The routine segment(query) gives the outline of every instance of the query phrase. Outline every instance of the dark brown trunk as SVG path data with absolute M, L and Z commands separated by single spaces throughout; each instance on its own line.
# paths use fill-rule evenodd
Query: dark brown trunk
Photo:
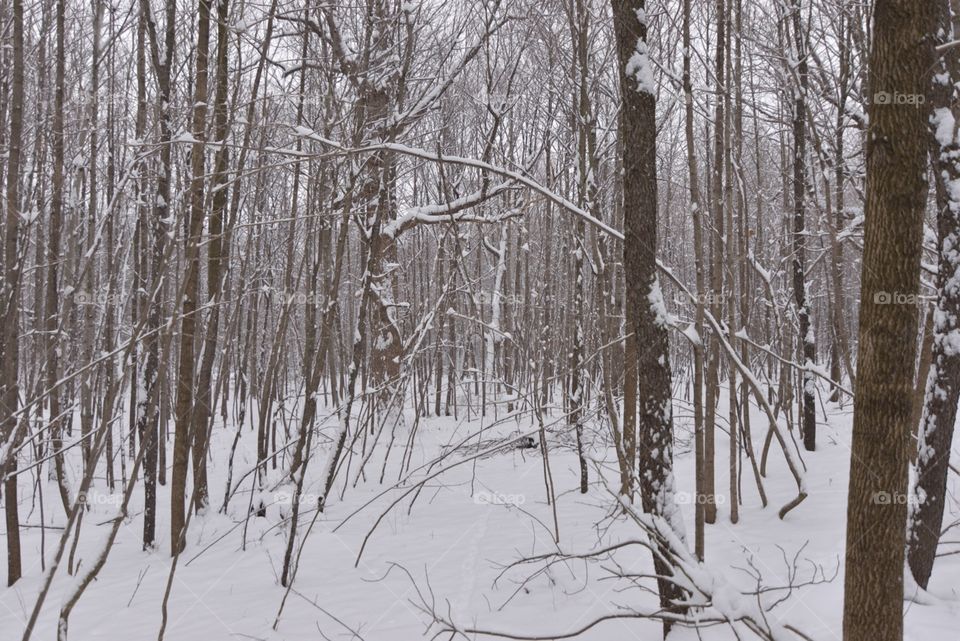
M 870 129 L 866 144 L 867 174 L 859 340 L 858 376 L 856 382 L 847 519 L 843 634 L 845 641 L 900 641 L 903 636 L 903 581 L 907 507 L 906 503 L 908 452 L 918 318 L 915 304 L 889 304 L 888 295 L 914 297 L 918 294 L 923 218 L 927 193 L 926 168 L 929 105 L 889 104 L 874 99 L 868 110 Z M 905 0 L 888 0 L 875 4 L 873 42 L 869 63 L 871 92 L 926 95 L 933 67 L 934 4 Z
M 934 110 L 933 134 L 936 151 L 933 155 L 937 207 L 938 249 L 937 298 L 933 315 L 932 354 L 921 354 L 921 363 L 929 356 L 930 374 L 925 380 L 926 398 L 919 430 L 916 469 L 915 506 L 911 515 L 907 552 L 909 565 L 917 584 L 926 589 L 933 568 L 942 527 L 950 456 L 960 394 L 960 356 L 954 339 L 960 331 L 960 291 L 956 288 L 960 274 L 960 259 L 957 255 L 957 244 L 960 239 L 960 201 L 952 192 L 960 179 L 960 146 L 957 142 L 956 119 L 960 114 L 957 104 L 958 92 L 954 84 L 960 79 L 960 61 L 955 50 L 943 56 L 927 101 Z M 956 39 L 960 3 L 955 0 L 938 0 L 936 4 L 938 15 L 936 32 L 941 43 Z M 938 132 L 938 125 L 947 130 Z M 910 428 L 917 429 L 915 420 Z
M 625 417 L 635 412 L 638 435 L 639 485 L 644 512 L 663 518 L 682 537 L 682 524 L 674 498 L 672 467 L 672 406 L 666 310 L 657 276 L 656 254 L 657 246 L 656 107 L 653 82 L 653 66 L 648 55 L 644 0 L 613 0 L 614 31 L 616 36 L 622 104 L 619 127 L 623 158 L 624 261 L 627 331 L 636 335 L 636 344 L 644 346 L 634 354 L 637 371 L 637 406 L 625 403 Z M 676 602 L 683 596 L 674 583 L 661 577 L 658 582 L 661 607 L 670 612 L 683 610 Z M 673 572 L 660 554 L 654 554 L 654 566 L 658 576 L 669 576 Z M 664 635 L 669 632 L 670 622 L 664 621 Z

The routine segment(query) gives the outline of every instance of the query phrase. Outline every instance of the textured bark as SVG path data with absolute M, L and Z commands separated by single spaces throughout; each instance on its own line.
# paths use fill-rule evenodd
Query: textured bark
M 923 420 L 926 403 L 926 390 L 933 359 L 934 343 L 934 319 L 936 315 L 934 306 L 924 306 L 921 313 L 924 320 L 920 337 L 920 351 L 914 380 L 916 390 L 914 394 L 910 424 L 911 428 L 911 444 L 910 449 L 911 465 L 916 464 L 920 435 L 920 425 Z M 912 517 L 912 512 L 908 512 Z
M 903 633 L 903 578 L 907 507 L 906 503 L 908 450 L 918 318 L 914 304 L 887 304 L 886 292 L 910 296 L 918 293 L 923 216 L 927 192 L 926 169 L 928 105 L 884 104 L 875 100 L 870 104 L 866 153 L 867 175 L 861 304 L 859 324 L 859 369 L 856 383 L 847 520 L 843 633 L 845 641 L 900 641 Z M 926 93 L 933 64 L 934 4 L 902 0 L 877 1 L 874 13 L 873 47 L 869 58 L 871 92 Z
M 625 416 L 637 412 L 639 481 L 642 505 L 645 512 L 663 517 L 682 536 L 682 522 L 675 502 L 672 466 L 672 406 L 666 310 L 657 276 L 656 256 L 657 240 L 656 111 L 652 65 L 647 52 L 647 30 L 644 0 L 613 0 L 614 29 L 616 38 L 622 103 L 619 128 L 623 157 L 624 266 L 627 299 L 626 312 L 627 330 L 636 334 L 636 344 L 644 347 L 635 353 L 637 372 L 637 406 L 625 405 Z M 677 600 L 683 596 L 674 583 L 664 579 L 657 579 L 661 607 L 674 612 L 678 610 Z M 659 576 L 669 576 L 673 571 L 660 555 L 654 555 L 654 567 Z M 664 634 L 669 633 L 669 622 L 664 621 Z
M 960 354 L 956 342 L 960 334 L 960 257 L 957 253 L 960 242 L 960 201 L 955 193 L 960 176 L 960 146 L 956 124 L 960 109 L 957 105 L 958 91 L 954 85 L 960 78 L 960 61 L 954 49 L 942 57 L 927 101 L 934 110 L 932 124 L 936 153 L 932 154 L 936 188 L 938 244 L 937 300 L 933 315 L 932 352 L 929 356 L 929 374 L 926 378 L 925 402 L 918 437 L 914 498 L 910 503 L 911 511 L 908 536 L 908 563 L 917 584 L 926 589 L 933 568 L 942 527 L 949 462 L 960 394 Z M 937 38 L 941 43 L 956 39 L 959 2 L 955 0 L 937 0 Z M 948 130 L 937 133 L 937 124 L 943 124 Z M 928 355 L 921 353 L 921 365 Z M 916 429 L 917 423 L 913 421 L 910 428 Z
M 801 0 L 794 0 L 791 14 L 794 51 L 796 61 L 792 128 L 793 138 L 793 218 L 792 239 L 793 245 L 792 268 L 794 298 L 799 324 L 798 338 L 804 366 L 800 398 L 801 406 L 801 432 L 805 449 L 813 452 L 816 448 L 815 377 L 811 368 L 815 365 L 816 349 L 810 310 L 806 292 L 806 229 L 805 196 L 806 188 L 805 165 L 806 147 L 805 126 L 807 115 L 806 98 L 808 83 L 807 43 L 801 19 Z
M 396 263 L 396 243 L 385 238 L 375 243 L 368 241 L 366 251 L 375 252 L 371 264 L 371 345 L 370 364 L 373 386 L 380 389 L 376 397 L 378 410 L 400 417 L 397 405 L 399 399 L 392 398 L 399 382 L 402 338 L 395 312 L 396 273 L 389 263 Z M 391 135 L 387 130 L 387 119 L 393 106 L 391 91 L 396 85 L 397 62 L 394 50 L 394 29 L 391 23 L 396 19 L 390 4 L 384 0 L 370 0 L 367 28 L 371 34 L 382 34 L 378 37 L 372 38 L 359 99 L 362 108 L 359 117 L 367 135 L 372 139 L 385 139 Z M 366 225 L 371 228 L 374 217 L 381 220 L 381 227 L 395 217 L 393 156 L 387 152 L 375 152 L 366 162 L 367 173 L 357 200 L 366 211 Z
M 9 447 L 4 460 L 0 462 L 0 469 L 9 476 L 4 483 L 5 520 L 7 545 L 8 585 L 13 585 L 22 575 L 17 489 L 18 478 L 13 474 L 17 467 L 15 449 L 20 440 L 20 431 L 15 413 L 18 406 L 19 384 L 19 308 L 21 276 L 19 191 L 24 94 L 24 21 L 22 0 L 13 0 L 13 64 L 10 100 L 10 135 L 8 141 L 6 187 L 6 209 L 3 263 L 4 280 L 0 292 L 3 314 L 2 343 L 0 347 L 2 362 L 2 380 L 0 390 L 0 444 Z

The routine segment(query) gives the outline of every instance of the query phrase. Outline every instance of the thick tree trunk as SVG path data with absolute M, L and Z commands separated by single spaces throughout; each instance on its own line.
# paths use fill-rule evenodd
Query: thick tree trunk
M 622 103 L 619 128 L 623 155 L 624 263 L 627 303 L 627 330 L 635 334 L 637 344 L 644 347 L 635 353 L 637 372 L 637 406 L 625 405 L 624 415 L 637 414 L 640 493 L 644 511 L 664 518 L 682 538 L 683 532 L 682 520 L 675 502 L 672 466 L 672 412 L 667 313 L 657 275 L 656 254 L 657 244 L 656 108 L 653 66 L 648 54 L 645 0 L 613 0 L 614 28 L 617 46 Z M 667 611 L 676 612 L 681 594 L 676 585 L 667 579 L 657 579 L 661 605 Z M 673 573 L 661 555 L 654 555 L 654 567 L 660 577 Z M 669 632 L 670 624 L 664 621 L 664 633 Z
M 847 516 L 843 634 L 846 641 L 901 641 L 903 633 L 903 578 L 907 507 L 906 503 L 908 451 L 918 319 L 914 304 L 888 304 L 888 295 L 914 296 L 918 293 L 923 217 L 927 193 L 926 169 L 928 105 L 887 104 L 874 100 L 869 109 L 870 128 L 866 143 L 867 177 L 858 360 Z M 870 91 L 922 95 L 927 91 L 933 66 L 934 4 L 902 0 L 879 0 L 874 11 L 874 43 L 870 57 Z
M 925 379 L 926 395 L 918 437 L 914 498 L 910 503 L 911 513 L 908 536 L 908 562 L 917 584 L 926 589 L 933 567 L 942 526 L 949 462 L 960 394 L 960 354 L 955 340 L 960 332 L 960 257 L 957 249 L 960 242 L 960 196 L 955 192 L 960 180 L 960 143 L 957 126 L 960 110 L 957 105 L 958 91 L 955 84 L 960 78 L 960 61 L 955 50 L 944 53 L 927 101 L 933 107 L 932 126 L 936 153 L 932 154 L 936 188 L 938 244 L 937 300 L 933 316 L 932 353 L 929 357 L 929 374 Z M 957 38 L 960 3 L 956 0 L 937 0 L 938 42 L 949 42 Z M 921 353 L 921 363 L 929 355 Z M 918 427 L 915 421 L 910 429 Z

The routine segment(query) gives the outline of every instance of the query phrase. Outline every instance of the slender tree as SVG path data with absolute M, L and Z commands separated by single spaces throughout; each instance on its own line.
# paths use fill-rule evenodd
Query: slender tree
M 695 433 L 695 551 L 698 558 L 704 559 L 704 524 L 705 520 L 704 467 L 704 408 L 703 404 L 704 360 L 703 333 L 706 292 L 705 285 L 703 249 L 703 216 L 700 197 L 698 167 L 695 146 L 693 101 L 691 71 L 690 0 L 683 0 L 683 63 L 684 123 L 689 178 L 690 208 L 692 217 L 697 299 L 696 304 L 696 320 L 697 340 L 694 344 L 693 381 L 693 400 Z
M 52 120 L 52 165 L 50 213 L 48 227 L 47 254 L 48 267 L 45 294 L 45 329 L 47 333 L 46 360 L 46 385 L 53 390 L 60 369 L 59 346 L 59 326 L 62 319 L 58 313 L 59 281 L 61 254 L 61 232 L 63 225 L 64 195 L 64 116 L 65 68 L 65 0 L 56 0 L 56 50 L 54 104 Z M 52 391 L 49 401 L 51 447 L 54 455 L 54 467 L 60 500 L 65 513 L 69 512 L 71 499 L 67 484 L 62 447 L 62 435 L 64 422 L 61 418 L 61 393 Z
M 204 143 L 206 136 L 207 93 L 210 20 L 210 0 L 199 0 L 198 7 L 197 41 L 191 133 L 192 137 L 191 163 L 190 205 L 184 242 L 184 254 L 186 265 L 185 284 L 181 306 L 181 324 L 177 378 L 176 420 L 173 464 L 171 474 L 171 554 L 176 556 L 184 544 L 184 506 L 190 447 L 193 436 L 191 429 L 194 408 L 195 370 L 194 345 L 200 272 L 199 263 L 199 243 L 204 221 L 204 182 L 205 178 Z M 197 488 L 198 508 L 206 504 L 206 487 Z M 205 458 L 194 462 L 195 466 L 205 466 Z
M 171 77 L 174 58 L 176 19 L 176 2 L 166 3 L 164 41 L 162 51 L 148 0 L 140 0 L 141 15 L 150 47 L 150 59 L 157 79 L 159 122 L 158 140 L 160 148 L 156 190 L 149 219 L 141 219 L 143 234 L 150 233 L 150 284 L 147 315 L 147 336 L 144 347 L 146 358 L 143 368 L 142 391 L 137 412 L 137 431 L 144 450 L 144 509 L 143 548 L 153 547 L 155 540 L 156 514 L 156 487 L 158 479 L 158 458 L 164 440 L 159 433 L 161 410 L 158 390 L 163 376 L 159 333 L 163 311 L 163 302 L 160 296 L 164 281 L 163 266 L 169 222 L 168 217 L 173 167 L 172 158 L 171 100 L 172 96 Z M 148 209 L 144 207 L 140 210 L 142 215 L 147 215 Z
M 792 126 L 793 141 L 792 176 L 793 212 L 792 231 L 792 272 L 794 296 L 799 328 L 798 336 L 803 362 L 801 401 L 801 432 L 805 449 L 811 451 L 816 450 L 816 438 L 815 377 L 816 345 L 810 307 L 808 303 L 806 267 L 806 247 L 807 237 L 805 199 L 806 189 L 806 136 L 808 76 L 807 44 L 801 16 L 802 0 L 794 0 L 790 12 L 793 40 L 793 58 L 790 62 L 794 76 Z
M 17 468 L 17 456 L 15 450 L 21 439 L 16 411 L 19 405 L 19 325 L 21 276 L 22 272 L 20 236 L 20 197 L 19 193 L 24 96 L 24 10 L 22 0 L 13 0 L 12 32 L 13 61 L 6 177 L 3 280 L 0 296 L 3 314 L 2 341 L 0 345 L 0 359 L 3 369 L 3 379 L 0 386 L 0 436 L 4 449 L 4 456 L 0 463 L 5 476 L 4 488 L 5 519 L 7 546 L 7 585 L 13 585 L 22 575 L 17 477 L 14 473 Z

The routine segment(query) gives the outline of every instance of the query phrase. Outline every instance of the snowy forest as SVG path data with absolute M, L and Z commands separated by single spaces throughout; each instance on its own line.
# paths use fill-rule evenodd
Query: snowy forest
M 0 494 L 5 581 L 0 591 L 0 640 L 337 641 L 484 640 L 883 641 L 960 639 L 960 439 L 954 439 L 960 388 L 960 0 L 0 0 Z

